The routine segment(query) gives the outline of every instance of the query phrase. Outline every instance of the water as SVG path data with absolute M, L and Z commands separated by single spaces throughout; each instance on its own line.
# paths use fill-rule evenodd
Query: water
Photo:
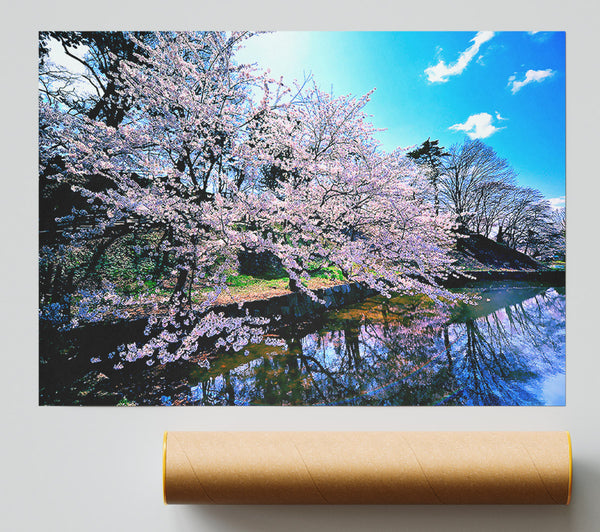
M 196 368 L 187 376 L 187 391 L 176 396 L 165 392 L 162 404 L 233 405 L 267 404 L 272 405 L 565 405 L 565 288 L 513 283 L 509 284 L 490 283 L 465 290 L 480 297 L 476 306 L 462 304 L 450 310 L 438 309 L 421 298 L 399 297 L 388 300 L 382 297 L 373 297 L 361 303 L 328 313 L 312 330 L 286 332 L 282 335 L 287 344 L 283 348 L 264 345 L 249 346 L 245 353 L 223 354 L 208 369 Z
M 84 331 L 67 342 L 51 357 L 49 348 L 44 348 L 40 370 L 40 404 L 238 405 L 565 405 L 565 288 L 515 282 L 505 283 L 475 283 L 465 291 L 478 297 L 476 305 L 459 304 L 449 309 L 437 308 L 424 298 L 403 296 L 390 299 L 376 297 L 326 314 L 311 322 L 281 331 L 278 337 L 286 342 L 284 347 L 262 344 L 248 346 L 245 351 L 222 353 L 211 359 L 210 368 L 204 368 L 191 361 L 148 367 L 143 360 L 116 370 L 109 354 L 119 343 L 133 341 L 141 332 L 103 328 L 91 336 Z M 103 362 L 90 364 L 96 357 Z

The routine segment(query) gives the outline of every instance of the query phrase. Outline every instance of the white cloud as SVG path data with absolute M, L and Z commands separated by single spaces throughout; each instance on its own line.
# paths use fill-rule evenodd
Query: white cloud
M 552 209 L 557 210 L 565 207 L 565 196 L 560 196 L 562 197 L 551 198 L 548 200 L 552 208 Z
M 496 118 L 496 119 L 500 121 L 507 120 L 509 120 L 506 118 L 501 116 L 499 112 L 497 111 L 495 112 Z
M 541 31 L 529 31 L 528 34 L 532 39 L 533 41 L 538 43 L 542 43 L 548 40 L 553 34 L 553 32 Z
M 477 54 L 482 44 L 488 41 L 494 36 L 494 32 L 488 31 L 478 32 L 470 42 L 474 42 L 471 46 L 461 53 L 455 63 L 448 65 L 442 60 L 435 66 L 428 67 L 425 71 L 429 81 L 433 83 L 438 82 L 447 82 L 450 76 L 458 75 L 462 73 L 469 63 Z
M 525 78 L 521 81 L 517 81 L 515 75 L 512 75 L 509 79 L 508 85 L 511 86 L 511 91 L 514 95 L 518 91 L 524 86 L 530 83 L 535 82 L 540 82 L 547 78 L 552 76 L 555 72 L 550 69 L 544 70 L 528 70 L 525 75 Z
M 453 125 L 448 129 L 458 131 L 463 131 L 472 139 L 483 139 L 488 137 L 503 128 L 497 128 L 492 124 L 493 118 L 489 113 L 481 113 L 469 116 L 465 123 Z

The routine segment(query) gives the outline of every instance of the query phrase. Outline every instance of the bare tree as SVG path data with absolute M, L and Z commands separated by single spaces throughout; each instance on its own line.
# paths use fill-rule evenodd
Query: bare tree
M 515 189 L 513 185 L 500 182 L 490 182 L 481 186 L 477 196 L 475 210 L 472 215 L 471 224 L 473 231 L 489 238 L 492 233 L 494 228 L 498 227 L 506 207 L 510 202 Z
M 535 258 L 544 261 L 564 258 L 565 244 L 564 217 L 564 208 L 562 212 L 553 210 L 550 204 L 538 190 L 530 188 L 512 187 L 504 202 L 501 214 L 498 218 L 498 224 L 503 243 Z
M 445 208 L 456 215 L 459 224 L 463 231 L 473 231 L 483 224 L 482 218 L 478 222 L 476 213 L 480 212 L 484 204 L 486 210 L 490 206 L 491 196 L 499 191 L 499 186 L 510 186 L 515 184 L 515 173 L 506 160 L 499 157 L 493 149 L 479 140 L 468 140 L 460 145 L 454 145 L 450 148 L 449 153 L 444 162 L 439 181 L 440 199 Z

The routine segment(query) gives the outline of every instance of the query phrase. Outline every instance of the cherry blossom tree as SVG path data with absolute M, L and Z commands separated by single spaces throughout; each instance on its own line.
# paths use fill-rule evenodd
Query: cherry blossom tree
M 441 288 L 438 281 L 453 271 L 448 253 L 453 244 L 454 216 L 440 214 L 423 199 L 431 193 L 428 182 L 399 150 L 386 154 L 373 138 L 374 131 L 364 110 L 371 93 L 359 98 L 324 93 L 314 84 L 291 89 L 250 66 L 235 63 L 235 53 L 249 34 L 208 32 L 202 33 L 158 33 L 146 41 L 129 34 L 135 54 L 118 62 L 112 101 L 128 102 L 118 123 L 109 123 L 98 116 L 68 112 L 61 101 L 42 97 L 40 104 L 40 167 L 56 181 L 67 184 L 87 202 L 87 223 L 64 235 L 71 245 L 133 233 L 160 235 L 152 245 L 142 244 L 143 252 L 155 258 L 167 253 L 173 266 L 172 292 L 166 308 L 155 307 L 148 322 L 146 343 L 121 346 L 119 363 L 145 358 L 148 364 L 196 357 L 211 337 L 216 347 L 240 348 L 263 337 L 268 318 L 249 316 L 240 301 L 238 314 L 226 316 L 213 310 L 220 293 L 227 292 L 227 274 L 237 270 L 239 251 L 273 254 L 287 271 L 291 287 L 319 300 L 306 284 L 314 267 L 337 267 L 347 281 L 362 283 L 388 296 L 395 292 L 425 293 L 437 301 L 458 297 Z M 83 286 L 69 304 L 76 309 L 67 326 L 105 318 L 107 314 L 134 302 L 106 284 L 96 291 Z M 198 285 L 205 290 L 195 298 Z

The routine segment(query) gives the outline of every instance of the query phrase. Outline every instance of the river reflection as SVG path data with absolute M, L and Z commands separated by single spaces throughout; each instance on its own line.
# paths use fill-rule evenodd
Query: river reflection
M 452 310 L 443 311 L 418 298 L 398 297 L 389 300 L 379 297 L 326 314 L 316 331 L 284 334 L 286 347 L 274 347 L 263 344 L 251 346 L 244 353 L 223 354 L 208 369 L 198 368 L 188 377 L 189 391 L 184 402 L 188 404 L 240 405 L 255 404 L 283 405 L 565 405 L 565 288 L 513 283 L 509 286 L 497 282 L 466 289 L 480 297 L 476 306 L 463 304 Z

